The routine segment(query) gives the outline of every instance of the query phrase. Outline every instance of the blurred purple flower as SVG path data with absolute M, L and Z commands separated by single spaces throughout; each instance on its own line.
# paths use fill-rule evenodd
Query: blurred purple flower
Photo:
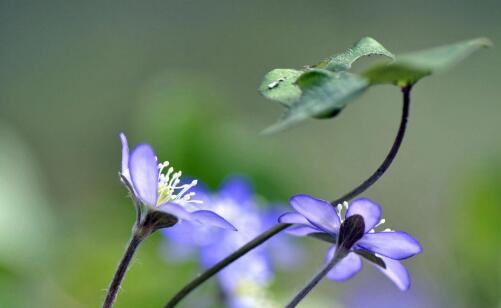
M 457 302 L 457 296 L 451 296 L 442 290 L 439 282 L 426 280 L 421 276 L 414 277 L 413 285 L 412 289 L 407 292 L 400 292 L 388 284 L 376 282 L 373 276 L 370 276 L 365 279 L 361 280 L 353 284 L 341 294 L 339 295 L 341 307 L 360 308 L 399 308 L 403 307 L 407 308 L 438 307 L 461 307 Z
M 362 269 L 361 255 L 376 264 L 376 268 L 387 276 L 402 290 L 407 290 L 410 286 L 410 278 L 406 269 L 399 260 L 407 259 L 421 252 L 422 248 L 416 239 L 404 232 L 387 229 L 378 233 L 374 229 L 385 222 L 381 217 L 381 209 L 379 205 L 366 198 L 359 198 L 349 203 L 339 204 L 335 210 L 329 202 L 303 194 L 294 196 L 290 200 L 290 204 L 296 212 L 289 212 L 284 214 L 279 218 L 279 222 L 297 224 L 288 230 L 288 233 L 299 236 L 320 234 L 335 242 L 339 233 L 340 227 L 343 222 L 343 205 L 345 210 L 344 219 L 357 214 L 363 218 L 365 228 L 363 236 L 355 242 L 347 256 L 338 263 L 327 275 L 330 280 L 343 281 L 351 278 Z M 325 262 L 331 261 L 336 250 L 336 244 L 328 250 Z
M 139 144 L 133 150 L 129 152 L 128 142 L 125 135 L 121 132 L 120 137 L 122 145 L 122 156 L 121 173 L 132 186 L 133 192 L 146 207 L 147 209 L 161 211 L 172 215 L 176 217 L 180 220 L 184 220 L 201 225 L 212 226 L 236 231 L 235 227 L 223 218 L 212 211 L 201 209 L 200 211 L 196 205 L 201 204 L 201 200 L 193 200 L 194 192 L 187 192 L 197 185 L 197 181 L 195 180 L 188 184 L 180 185 L 182 171 L 174 172 L 173 167 L 169 167 L 169 162 L 158 164 L 156 155 L 152 147 L 147 144 Z
M 251 184 L 244 178 L 237 176 L 233 176 L 224 181 L 217 193 L 212 194 L 202 188 L 198 187 L 197 195 L 204 200 L 203 207 L 230 219 L 239 230 L 239 232 L 223 232 L 217 229 L 207 230 L 195 230 L 191 232 L 186 232 L 189 227 L 186 223 L 181 223 L 179 228 L 167 229 L 163 230 L 163 234 L 170 240 L 168 252 L 170 256 L 183 252 L 181 256 L 186 257 L 186 253 L 198 253 L 201 265 L 205 268 L 209 268 L 248 242 L 268 228 L 275 222 L 278 216 L 278 211 L 259 207 Z M 217 276 L 218 282 L 229 307 L 258 307 L 267 306 L 266 288 L 274 277 L 272 253 L 275 249 L 275 244 L 279 243 L 283 253 L 294 256 L 300 255 L 289 242 L 272 241 L 251 251 L 221 271 Z

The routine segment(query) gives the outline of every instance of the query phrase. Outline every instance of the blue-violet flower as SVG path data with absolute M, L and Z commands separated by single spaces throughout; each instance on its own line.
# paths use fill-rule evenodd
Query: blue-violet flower
M 372 262 L 378 269 L 392 280 L 400 290 L 407 290 L 410 286 L 410 278 L 408 272 L 399 260 L 407 259 L 421 252 L 422 248 L 417 240 L 405 232 L 387 229 L 378 233 L 374 229 L 385 222 L 381 217 L 381 209 L 379 205 L 366 198 L 361 198 L 354 200 L 349 204 L 345 202 L 334 208 L 329 202 L 317 199 L 309 195 L 302 194 L 291 197 L 290 204 L 296 212 L 287 212 L 279 218 L 279 222 L 296 224 L 287 231 L 293 235 L 302 236 L 319 234 L 327 238 L 332 242 L 336 242 L 343 220 L 355 215 L 363 217 L 364 227 L 364 235 L 352 245 L 348 254 L 328 272 L 327 278 L 338 281 L 343 281 L 351 278 L 362 269 L 361 255 Z M 336 251 L 336 244 L 327 251 L 326 263 L 332 259 Z
M 188 184 L 180 184 L 182 172 L 180 171 L 175 172 L 173 167 L 169 166 L 169 162 L 158 163 L 156 155 L 152 147 L 147 144 L 139 144 L 129 153 L 128 143 L 125 135 L 121 132 L 120 137 L 122 145 L 122 153 L 121 174 L 131 185 L 134 193 L 144 205 L 148 211 L 159 211 L 167 213 L 174 216 L 179 220 L 184 220 L 203 225 L 219 227 L 225 229 L 236 230 L 234 226 L 217 214 L 208 210 L 198 210 L 196 205 L 201 203 L 201 201 L 192 199 L 194 196 L 194 192 L 187 192 L 198 184 L 195 180 Z

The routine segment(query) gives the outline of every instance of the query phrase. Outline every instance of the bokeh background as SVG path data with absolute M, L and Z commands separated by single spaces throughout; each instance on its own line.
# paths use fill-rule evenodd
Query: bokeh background
M 155 147 L 160 157 L 214 188 L 229 174 L 246 174 L 263 200 L 285 203 L 291 194 L 306 193 L 332 200 L 359 183 L 379 165 L 392 141 L 398 124 L 401 106 L 399 89 L 389 86 L 374 87 L 332 121 L 312 120 L 294 129 L 266 138 L 258 133 L 277 118 L 282 108 L 260 97 L 256 89 L 263 75 L 274 67 L 301 67 L 343 50 L 363 36 L 373 36 L 395 54 L 480 36 L 490 37 L 495 44 L 501 40 L 501 1 L 477 1 L 216 1 L 0 1 L 0 307 L 98 307 L 130 233 L 135 211 L 117 177 L 120 159 L 119 131 L 126 132 L 131 143 L 148 142 Z M 385 176 L 365 194 L 383 205 L 388 227 L 406 230 L 421 241 L 425 252 L 407 263 L 414 284 L 410 291 L 402 293 L 370 266 L 346 284 L 324 281 L 304 302 L 303 307 L 501 307 L 501 228 L 501 107 L 499 99 L 501 53 L 497 46 L 480 52 L 448 73 L 425 79 L 415 87 L 408 133 L 399 156 Z M 161 251 L 163 240 L 159 233 L 144 242 L 125 280 L 116 307 L 159 307 L 183 284 L 200 271 L 195 259 L 173 263 Z M 270 290 L 278 303 L 286 303 L 321 265 L 327 245 L 304 238 L 296 243 L 308 253 L 298 266 L 279 271 Z M 197 291 L 192 297 L 212 296 L 210 292 Z M 360 71 L 369 61 L 363 61 L 354 68 Z

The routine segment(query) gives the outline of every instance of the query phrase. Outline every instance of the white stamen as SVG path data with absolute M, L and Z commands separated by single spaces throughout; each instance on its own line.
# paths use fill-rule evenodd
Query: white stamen
M 380 226 L 384 224 L 387 221 L 383 218 L 382 218 L 377 225 L 373 226 L 375 227 L 373 228 L 369 231 L 369 233 L 373 233 L 376 232 L 375 229 Z M 380 232 L 393 232 L 393 230 L 389 228 L 387 228 Z
M 336 205 L 336 212 L 339 218 L 341 223 L 343 222 L 343 217 L 342 213 L 343 205 L 340 203 Z
M 174 200 L 179 200 L 188 190 L 197 185 L 198 181 L 197 180 L 193 180 L 190 184 L 184 185 L 181 186 L 182 190 L 178 193 L 176 199 Z M 184 195 L 183 200 L 184 200 L 187 201 L 189 200 L 190 196 L 194 195 L 191 193 Z M 185 199 L 185 198 L 189 198 L 186 200 Z
M 338 204 L 336 207 L 337 212 L 340 219 L 341 223 L 343 223 L 345 219 L 346 211 L 347 211 L 349 207 L 349 203 L 346 201 L 343 202 Z M 344 215 L 343 212 L 343 207 L 344 209 Z
M 375 224 L 375 227 L 373 228 L 375 228 L 385 223 L 386 221 L 383 217 L 376 226 Z
M 203 203 L 199 200 L 190 200 L 196 194 L 193 192 L 187 192 L 192 188 L 197 185 L 198 181 L 194 180 L 188 184 L 178 185 L 181 181 L 182 172 L 180 171 L 174 172 L 173 166 L 169 167 L 166 173 L 162 173 L 167 166 L 171 165 L 167 161 L 158 165 L 159 171 L 158 193 L 158 197 L 157 206 L 164 203 L 176 201 L 184 203 Z

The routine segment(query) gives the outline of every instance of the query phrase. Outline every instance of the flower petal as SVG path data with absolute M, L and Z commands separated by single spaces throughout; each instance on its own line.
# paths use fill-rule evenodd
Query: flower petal
M 158 189 L 158 176 L 159 178 L 156 156 L 152 146 L 145 144 L 140 144 L 134 148 L 130 154 L 129 163 L 129 169 L 132 183 L 137 194 L 143 202 L 149 205 L 156 205 Z
M 365 226 L 365 231 L 366 233 L 370 230 L 374 228 L 379 222 L 381 217 L 381 209 L 379 205 L 367 198 L 359 198 L 352 201 L 349 206 L 346 213 L 346 218 L 357 214 L 362 216 L 364 220 Z
M 219 189 L 219 194 L 220 198 L 227 198 L 232 200 L 243 205 L 248 205 L 248 202 L 252 201 L 254 194 L 253 188 L 249 180 L 242 176 L 230 176 L 224 180 Z
M 302 225 L 297 225 L 299 226 L 294 226 L 287 228 L 285 232 L 291 235 L 298 236 L 305 236 L 309 234 L 314 233 L 323 232 L 314 228 Z
M 200 210 L 192 212 L 188 212 L 184 207 L 176 203 L 171 202 L 169 203 L 165 203 L 159 206 L 158 209 L 165 212 L 173 215 L 180 219 L 201 225 L 217 227 L 230 230 L 237 231 L 237 230 L 233 225 L 217 214 L 211 211 L 205 210 Z
M 347 280 L 351 278 L 362 269 L 362 261 L 360 257 L 351 251 L 350 253 L 340 261 L 327 273 L 326 277 L 331 280 L 340 281 Z M 336 250 L 336 246 L 332 246 L 328 251 L 325 260 L 325 266 L 333 258 Z
M 171 202 L 167 202 L 160 205 L 159 205 L 157 209 L 175 216 L 179 219 L 189 221 L 191 217 L 189 212 L 180 205 L 176 203 Z
M 224 229 L 230 230 L 237 231 L 237 230 L 233 225 L 223 218 L 217 214 L 211 211 L 205 210 L 198 210 L 200 211 L 190 212 L 190 220 L 197 222 L 203 225 L 218 227 Z
M 124 133 L 120 133 L 119 135 L 120 137 L 122 148 L 122 155 L 121 168 L 121 172 L 123 175 L 127 169 L 128 171 L 129 165 L 129 149 L 127 139 Z
M 296 212 L 287 212 L 278 217 L 278 222 L 280 223 L 293 224 L 297 224 L 302 225 L 311 226 L 311 223 L 302 215 Z
M 409 289 L 410 285 L 410 277 L 408 272 L 404 265 L 400 261 L 394 260 L 390 258 L 379 255 L 378 256 L 385 262 L 386 268 L 382 268 L 382 267 L 375 264 L 374 265 L 377 269 L 387 276 L 391 280 L 392 280 L 395 284 L 400 290 L 405 291 Z
M 303 194 L 292 196 L 289 203 L 293 208 L 307 219 L 310 223 L 326 232 L 335 234 L 338 233 L 340 225 L 340 219 L 336 211 L 329 202 L 315 198 L 311 196 Z
M 399 231 L 393 231 L 389 232 L 385 232 L 367 233 L 356 243 L 363 248 L 390 258 L 398 260 L 409 258 L 421 252 L 422 250 L 421 246 L 417 240 L 407 233 Z

